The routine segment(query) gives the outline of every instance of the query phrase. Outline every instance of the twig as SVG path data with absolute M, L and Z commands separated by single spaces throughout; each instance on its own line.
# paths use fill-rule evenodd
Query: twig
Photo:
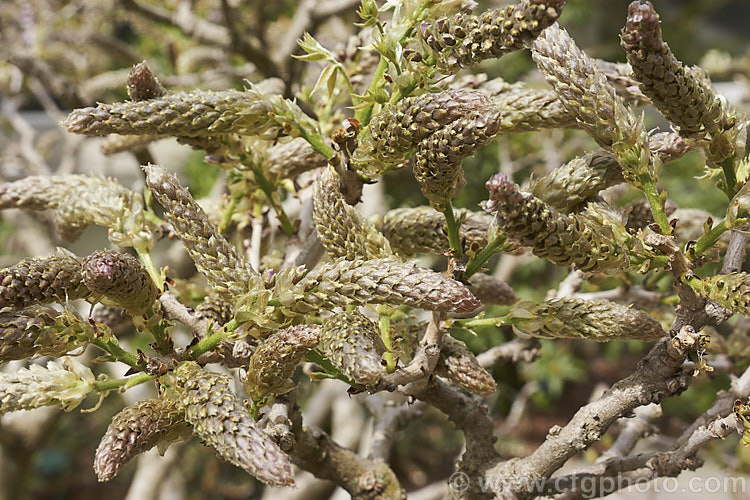
M 403 391 L 435 407 L 447 415 L 450 420 L 464 433 L 466 451 L 461 458 L 457 468 L 470 477 L 477 477 L 481 472 L 481 467 L 499 460 L 499 455 L 493 446 L 497 438 L 494 434 L 494 425 L 487 407 L 480 398 L 465 395 L 459 389 L 435 378 L 427 387 L 421 384 L 411 384 Z M 478 481 L 472 481 L 473 486 L 478 486 Z
M 394 373 L 388 374 L 383 377 L 378 385 L 377 390 L 386 390 L 390 391 L 395 390 L 398 386 L 408 384 L 421 379 L 426 379 L 433 371 L 436 365 L 440 351 L 440 346 L 442 338 L 444 332 L 441 323 L 443 317 L 442 313 L 433 313 L 432 319 L 427 328 L 424 335 L 420 341 L 417 351 L 410 363 L 404 367 L 396 370 Z
M 200 319 L 194 314 L 189 311 L 175 296 L 170 293 L 165 293 L 160 296 L 160 303 L 168 319 L 180 322 L 189 328 L 195 337 L 200 338 L 204 337 L 210 328 L 211 321 L 207 319 Z
M 353 498 L 369 498 L 379 494 L 381 498 L 394 499 L 405 498 L 405 493 L 401 487 L 395 474 L 385 463 L 364 458 L 336 444 L 328 434 L 317 428 L 303 425 L 301 414 L 295 409 L 290 416 L 296 441 L 296 447 L 292 453 L 292 459 L 295 464 L 312 473 L 318 478 L 333 481 L 351 494 Z
M 738 271 L 740 270 L 745 259 L 747 238 L 745 235 L 736 231 L 732 231 L 729 243 L 724 258 L 721 270 L 721 274 L 727 274 Z
M 538 340 L 529 338 L 515 338 L 505 343 L 494 347 L 476 356 L 477 360 L 482 367 L 489 368 L 494 366 L 502 362 L 514 362 L 522 361 L 528 363 L 533 361 L 539 357 L 540 353 L 539 344 Z
M 396 432 L 400 429 L 411 419 L 420 417 L 426 405 L 422 403 L 411 403 L 405 402 L 398 405 L 392 398 L 384 401 L 385 393 L 381 393 L 365 400 L 365 404 L 373 414 L 374 421 L 371 445 L 367 455 L 369 459 L 387 462 L 390 455 Z
M 619 382 L 599 398 L 581 408 L 564 428 L 553 427 L 544 442 L 530 456 L 498 464 L 487 471 L 485 478 L 497 494 L 512 492 L 520 496 L 532 495 L 535 479 L 548 477 L 571 457 L 597 441 L 614 421 L 638 407 L 660 401 L 667 397 L 684 391 L 692 378 L 691 374 L 682 371 L 681 366 L 688 353 L 696 349 L 699 336 L 691 327 L 684 327 L 676 337 L 659 341 L 639 364 L 632 374 Z
M 572 270 L 561 282 L 556 292 L 553 291 L 549 293 L 553 293 L 555 298 L 569 298 L 579 291 L 585 279 L 584 273 L 579 270 Z

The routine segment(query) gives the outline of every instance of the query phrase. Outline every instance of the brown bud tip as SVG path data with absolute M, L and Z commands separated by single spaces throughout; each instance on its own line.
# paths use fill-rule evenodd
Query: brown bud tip
M 153 99 L 165 95 L 167 91 L 151 71 L 145 61 L 143 61 L 133 67 L 128 77 L 127 84 L 128 93 L 132 101 L 137 101 Z
M 633 1 L 628 8 L 628 16 L 626 24 L 625 31 L 633 33 L 637 42 L 641 44 L 646 48 L 653 50 L 657 49 L 661 44 L 662 37 L 659 22 L 659 17 L 650 1 Z
M 523 199 L 523 195 L 519 190 L 517 185 L 504 173 L 497 173 L 488 180 L 485 185 L 489 192 L 489 200 L 481 203 L 485 211 L 492 213 L 497 210 L 498 203 L 503 202 L 508 203 L 521 202 Z

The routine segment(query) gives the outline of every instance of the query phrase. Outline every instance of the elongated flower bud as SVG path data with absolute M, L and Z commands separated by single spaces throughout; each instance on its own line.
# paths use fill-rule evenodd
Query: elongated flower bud
M 177 401 L 178 408 L 184 411 L 185 418 L 193 427 L 193 431 L 208 445 L 214 448 L 221 457 L 234 465 L 243 469 L 265 483 L 274 486 L 294 486 L 294 474 L 288 457 L 269 436 L 261 430 L 231 388 L 233 383 L 232 376 L 208 372 L 193 362 L 187 362 L 180 365 L 175 371 L 178 388 L 183 390 Z
M 221 234 L 202 208 L 196 203 L 186 188 L 182 187 L 176 177 L 161 167 L 150 165 L 145 167 L 147 185 L 153 192 L 156 199 L 165 208 L 165 215 L 201 273 L 205 275 L 213 289 L 227 300 L 233 302 L 236 297 L 261 286 L 261 279 L 259 275 Z
M 512 304 L 518 300 L 512 288 L 506 282 L 489 275 L 481 273 L 476 273 L 469 278 L 469 287 L 472 292 L 483 304 L 506 305 Z
M 541 178 L 532 181 L 530 190 L 533 195 L 565 213 L 577 211 L 583 204 L 601 191 L 624 181 L 622 169 L 616 157 L 605 149 L 600 149 L 575 158 Z M 664 163 L 680 158 L 689 150 L 689 146 L 674 132 L 655 133 L 648 137 L 649 149 Z
M 428 310 L 450 312 L 471 312 L 481 305 L 466 286 L 441 274 L 428 269 L 418 267 L 413 263 L 403 263 L 395 259 L 378 259 L 349 261 L 342 259 L 316 267 L 295 284 L 275 288 L 274 292 L 283 306 L 296 313 L 305 313 L 346 305 L 384 304 L 414 307 Z
M 574 128 L 578 126 L 576 119 L 565 107 L 554 91 L 526 88 L 519 84 L 514 84 L 490 94 L 490 98 L 497 113 L 498 135 L 502 134 L 541 130 L 552 128 Z M 493 89 L 483 86 L 479 88 L 486 91 Z
M 433 208 L 442 212 L 450 200 L 464 185 L 462 161 L 494 137 L 500 127 L 493 114 L 481 112 L 473 112 L 452 122 L 421 141 L 418 147 L 413 167 L 413 171 L 423 193 Z
M 615 143 L 622 143 L 631 147 L 641 147 L 644 140 L 643 127 L 617 94 L 613 86 L 608 83 L 604 74 L 597 68 L 596 63 L 579 49 L 568 33 L 555 24 L 546 29 L 533 43 L 532 55 L 540 70 L 554 87 L 565 107 L 579 122 L 582 128 L 604 148 L 611 149 Z
M 727 274 L 718 274 L 701 280 L 702 291 L 703 295 L 714 300 L 722 306 L 732 311 L 747 315 L 750 314 L 750 274 L 743 272 Z
M 556 299 L 540 303 L 530 302 L 521 302 L 514 305 L 507 317 L 517 334 L 551 338 L 576 338 L 600 341 L 621 340 L 640 340 L 645 341 L 656 340 L 666 335 L 659 323 L 643 311 L 602 299 L 591 300 L 575 299 Z
M 621 168 L 614 157 L 609 153 L 603 150 L 597 150 L 571 160 L 543 177 L 533 181 L 530 189 L 532 194 L 555 208 L 565 213 L 573 212 L 589 199 L 597 195 L 600 191 L 624 181 Z
M 41 304 L 86 298 L 91 292 L 84 284 L 82 274 L 82 263 L 78 258 L 66 255 L 59 255 L 45 258 L 28 258 L 11 267 L 0 270 L 0 308 L 9 307 L 16 309 L 21 309 L 34 304 Z
M 323 246 L 331 257 L 342 257 L 350 260 L 375 258 L 388 256 L 392 253 L 387 239 L 380 232 L 376 230 L 373 224 L 362 217 L 359 211 L 346 202 L 340 190 L 340 182 L 333 168 L 329 167 L 323 170 L 316 182 L 313 198 L 313 217 L 318 236 Z
M 42 356 L 59 357 L 87 344 L 94 336 L 94 327 L 80 316 L 73 310 L 67 310 L 60 312 L 50 308 L 33 306 L 19 311 L 10 311 L 0 312 L 0 363 Z
M 128 101 L 73 110 L 62 124 L 69 132 L 86 135 L 104 135 L 115 133 L 126 135 L 150 135 L 184 137 L 214 137 L 231 134 L 258 135 L 272 140 L 283 134 L 294 134 L 298 127 L 316 126 L 294 103 L 278 96 L 266 95 L 254 89 L 241 90 L 227 90 L 219 92 L 208 91 L 174 92 L 145 101 Z
M 94 462 L 94 469 L 100 482 L 109 481 L 117 475 L 121 467 L 138 455 L 151 449 L 159 443 L 172 437 L 176 437 L 178 429 L 183 430 L 184 420 L 174 401 L 163 399 L 151 399 L 141 401 L 125 408 L 114 416 L 96 451 Z
M 517 4 L 508 6 L 503 9 L 491 10 L 477 16 L 462 12 L 449 19 L 442 19 L 431 25 L 422 27 L 422 36 L 427 46 L 429 46 L 436 58 L 438 67 L 444 74 L 453 74 L 465 67 L 473 65 L 490 58 L 498 58 L 506 54 L 523 48 L 535 38 L 546 28 L 557 20 L 565 0 L 523 0 Z
M 62 236 L 71 241 L 77 239 L 85 228 L 91 225 L 110 227 L 110 237 L 114 243 L 127 246 L 127 232 L 137 232 L 143 227 L 148 227 L 142 216 L 143 201 L 140 195 L 123 187 L 114 180 L 98 178 L 84 175 L 69 174 L 56 176 L 30 176 L 17 181 L 0 184 L 0 209 L 17 208 L 34 211 L 54 210 L 56 223 Z
M 69 132 L 87 135 L 104 135 L 115 133 L 126 135 L 197 136 L 238 133 L 276 137 L 280 130 L 280 126 L 268 118 L 273 106 L 264 95 L 251 90 L 242 91 L 227 90 L 222 92 L 204 91 L 180 92 L 171 93 L 148 100 L 128 101 L 73 110 L 62 124 Z
M 165 95 L 167 92 L 156 76 L 152 72 L 144 60 L 132 68 L 128 76 L 127 85 L 128 94 L 131 100 L 138 101 L 153 99 Z
M 335 367 L 358 384 L 365 386 L 375 386 L 386 372 L 385 367 L 382 363 L 382 355 L 386 352 L 386 348 L 381 339 L 376 325 L 366 317 L 357 312 L 334 314 L 324 320 L 319 348 Z
M 27 368 L 23 368 L 14 373 L 0 373 L 0 414 L 20 410 L 26 410 L 46 406 L 58 405 L 67 412 L 78 406 L 94 388 L 95 378 L 90 369 L 72 358 L 64 357 L 60 359 L 48 362 L 46 368 L 38 365 L 32 365 Z
M 436 373 L 446 378 L 460 387 L 474 394 L 482 396 L 490 396 L 498 389 L 491 374 L 481 366 L 473 354 L 469 351 L 464 343 L 446 335 L 442 341 L 439 359 L 436 368 Z
M 317 325 L 297 325 L 275 332 L 260 344 L 250 359 L 245 382 L 246 392 L 256 400 L 270 394 L 278 394 L 286 392 L 292 388 L 288 382 L 295 369 L 307 352 L 318 344 L 321 328 Z
M 446 228 L 446 223 L 444 215 L 430 207 L 424 206 L 413 208 L 399 208 L 388 211 L 383 217 L 382 230 L 394 250 L 403 255 L 410 256 L 420 253 L 429 253 L 442 254 L 450 249 Z M 465 210 L 455 210 L 455 216 L 457 220 L 463 219 L 458 232 L 464 249 L 478 249 L 484 247 L 487 243 L 487 232 L 492 221 L 492 217 L 484 213 Z
M 702 138 L 730 128 L 734 125 L 735 117 L 728 109 L 726 102 L 717 95 L 699 68 L 688 69 L 675 57 L 667 44 L 663 41 L 659 18 L 651 3 L 636 1 L 629 4 L 627 23 L 621 34 L 621 42 L 636 79 L 640 81 L 640 88 L 651 100 L 652 104 L 672 123 L 678 127 L 681 134 L 686 137 Z
M 110 303 L 123 307 L 132 315 L 140 315 L 150 308 L 158 295 L 158 290 L 147 272 L 138 259 L 128 254 L 120 252 L 106 250 L 104 251 L 96 251 L 85 258 L 83 262 L 83 279 L 86 286 L 94 293 L 103 295 Z
M 623 270 L 629 266 L 629 258 L 623 246 L 617 241 L 613 228 L 584 216 L 575 214 L 568 215 L 562 214 L 542 201 L 532 195 L 522 193 L 516 184 L 503 174 L 496 174 L 487 183 L 487 187 L 490 192 L 490 200 L 483 205 L 488 212 L 495 214 L 498 226 L 504 234 L 517 240 L 523 245 L 531 248 L 534 254 L 558 265 L 566 266 L 575 265 L 579 270 L 603 272 Z
M 416 146 L 424 139 L 443 127 L 475 111 L 490 111 L 493 105 L 482 92 L 459 90 L 449 90 L 444 92 L 425 94 L 404 99 L 397 104 L 387 106 L 373 118 L 368 127 L 359 137 L 360 145 L 355 153 L 355 160 L 364 161 L 358 156 L 364 152 L 381 162 L 396 164 L 403 162 L 412 154 Z

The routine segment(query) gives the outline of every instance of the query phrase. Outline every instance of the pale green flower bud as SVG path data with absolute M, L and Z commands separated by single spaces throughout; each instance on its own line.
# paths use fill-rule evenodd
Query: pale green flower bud
M 383 217 L 382 230 L 394 250 L 400 254 L 407 256 L 412 256 L 418 253 L 427 253 L 442 254 L 450 250 L 446 229 L 446 222 L 443 214 L 430 207 L 422 206 L 414 208 L 399 208 L 388 211 Z M 488 230 L 493 218 L 488 214 L 459 209 L 454 211 L 456 219 L 462 221 L 459 230 L 459 234 L 463 248 L 476 250 L 486 246 Z
M 433 133 L 419 143 L 413 167 L 413 171 L 423 193 L 433 208 L 442 212 L 451 198 L 459 192 L 465 184 L 463 174 L 462 161 L 494 137 L 499 129 L 499 122 L 495 118 L 495 114 L 484 111 L 474 111 L 463 116 Z
M 297 135 L 300 127 L 317 129 L 316 124 L 294 103 L 278 96 L 266 95 L 252 88 L 244 90 L 174 92 L 147 100 L 118 102 L 73 110 L 62 124 L 69 132 L 86 135 L 105 135 L 113 133 L 125 135 L 144 135 L 171 136 L 182 138 L 220 137 L 230 134 L 257 135 L 267 139 L 275 139 L 283 135 Z
M 686 68 L 674 55 L 667 44 L 663 41 L 659 18 L 650 2 L 635 1 L 629 5 L 627 23 L 621 34 L 621 42 L 636 79 L 640 81 L 640 88 L 650 99 L 652 104 L 671 122 L 678 127 L 681 134 L 686 137 L 701 138 L 733 128 L 736 118 L 729 109 L 726 101 L 717 95 L 707 78 L 699 68 Z
M 97 251 L 86 257 L 83 262 L 82 272 L 84 283 L 93 293 L 103 295 L 110 303 L 123 307 L 132 315 L 140 315 L 147 311 L 153 304 L 159 293 L 153 281 L 138 259 L 129 254 L 108 250 L 103 251 Z
M 273 486 L 294 486 L 294 475 L 289 458 L 268 435 L 263 432 L 253 419 L 245 407 L 232 390 L 233 380 L 231 376 L 214 373 L 203 369 L 195 362 L 181 363 L 174 373 L 178 390 L 181 391 L 176 401 L 178 408 L 184 411 L 186 421 L 191 424 L 195 433 L 208 445 L 214 448 L 221 457 L 234 465 L 243 469 L 266 484 Z
M 95 329 L 90 323 L 71 309 L 60 312 L 50 308 L 33 306 L 19 311 L 8 311 L 0 312 L 0 364 L 13 360 L 19 360 L 41 356 L 59 357 L 87 344 L 94 337 Z
M 386 352 L 386 348 L 380 337 L 377 325 L 358 312 L 334 314 L 324 320 L 320 341 L 319 348 L 335 367 L 350 378 L 356 383 L 365 386 L 375 386 L 386 373 L 385 367 L 382 363 L 382 355 Z
M 396 104 L 387 106 L 373 118 L 369 125 L 358 137 L 359 146 L 354 153 L 353 160 L 359 171 L 371 176 L 379 174 L 387 164 L 401 164 L 411 156 L 420 142 L 440 129 L 473 112 L 489 112 L 493 109 L 490 100 L 481 92 L 461 90 L 449 90 L 442 92 L 425 94 L 406 98 Z
M 516 239 L 524 246 L 530 247 L 535 255 L 562 266 L 573 265 L 583 271 L 610 272 L 618 272 L 629 266 L 629 258 L 626 250 L 619 240 L 624 232 L 620 224 L 616 224 L 604 216 L 597 220 L 583 215 L 573 214 L 563 214 L 532 195 L 522 193 L 516 184 L 503 174 L 496 174 L 487 183 L 487 187 L 490 192 L 490 200 L 484 203 L 485 210 L 495 214 L 498 227 L 503 234 Z
M 17 208 L 34 211 L 53 210 L 58 229 L 65 239 L 73 241 L 90 225 L 98 225 L 110 228 L 110 238 L 112 242 L 121 246 L 131 246 L 133 235 L 149 227 L 143 216 L 143 201 L 141 195 L 123 187 L 114 180 L 74 174 L 54 176 L 30 176 L 17 181 L 0 184 L 0 209 Z
M 428 310 L 450 312 L 471 312 L 480 306 L 480 302 L 474 297 L 466 286 L 441 274 L 428 269 L 418 267 L 413 263 L 403 263 L 393 258 L 349 261 L 342 259 L 316 267 L 297 282 L 291 283 L 281 279 L 274 289 L 274 294 L 285 308 L 296 315 L 350 305 L 383 304 L 414 307 Z
M 372 223 L 362 217 L 359 211 L 346 202 L 340 190 L 340 181 L 332 166 L 324 169 L 315 184 L 313 199 L 313 217 L 318 236 L 323 246 L 331 257 L 342 257 L 349 260 L 385 257 L 392 253 L 387 239 L 376 229 Z
M 512 304 L 518 300 L 512 287 L 506 282 L 483 273 L 476 273 L 470 277 L 468 281 L 470 290 L 483 304 L 506 305 Z
M 503 9 L 490 10 L 478 16 L 460 12 L 450 19 L 442 19 L 430 25 L 422 27 L 422 37 L 437 59 L 437 66 L 444 74 L 454 74 L 462 68 L 473 65 L 490 58 L 498 58 L 506 54 L 523 48 L 535 38 L 546 28 L 557 20 L 565 0 L 523 0 L 517 4 L 508 6 Z
M 658 340 L 666 335 L 659 322 L 643 311 L 602 299 L 593 300 L 573 299 L 556 299 L 540 303 L 530 302 L 521 302 L 514 305 L 507 317 L 516 334 L 547 338 L 574 338 L 595 340 L 600 342 L 615 340 L 640 340 L 645 341 Z
M 442 340 L 440 355 L 436 366 L 435 373 L 446 378 L 455 384 L 471 393 L 483 396 L 490 396 L 497 390 L 497 386 L 491 374 L 481 366 L 473 354 L 469 351 L 464 343 L 445 334 Z
M 532 44 L 532 56 L 540 70 L 554 88 L 567 110 L 577 119 L 581 127 L 604 148 L 615 153 L 627 179 L 635 182 L 637 177 L 651 168 L 646 136 L 643 125 L 625 105 L 624 101 L 608 81 L 602 71 L 597 68 L 596 62 L 581 51 L 566 31 L 555 24 L 544 31 Z
M 161 167 L 149 165 L 144 167 L 147 185 L 152 191 L 156 199 L 164 208 L 166 217 L 183 243 L 188 253 L 195 263 L 198 270 L 205 275 L 213 290 L 232 304 L 237 297 L 261 286 L 261 277 L 243 257 L 219 232 L 215 224 L 210 221 L 206 213 L 194 200 L 187 189 L 181 186 L 176 177 Z
M 317 325 L 297 325 L 273 333 L 258 346 L 250 359 L 245 383 L 246 393 L 255 399 L 262 398 L 270 394 L 283 394 L 294 387 L 288 383 L 296 368 L 307 352 L 318 344 L 321 328 Z
M 14 373 L 0 373 L 0 414 L 20 410 L 26 410 L 46 406 L 59 405 L 64 411 L 69 411 L 78 406 L 94 388 L 95 378 L 90 369 L 72 358 L 64 357 L 60 359 L 48 362 L 46 368 L 38 365 L 32 365 L 27 368 L 23 368 Z

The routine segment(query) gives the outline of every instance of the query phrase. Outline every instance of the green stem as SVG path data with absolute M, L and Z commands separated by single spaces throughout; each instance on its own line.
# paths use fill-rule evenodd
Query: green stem
M 219 228 L 218 228 L 220 233 L 224 233 L 231 221 L 231 219 L 242 196 L 232 196 L 223 216 Z
M 316 349 L 313 349 L 306 354 L 305 359 L 316 364 L 323 369 L 326 374 L 343 381 L 353 387 L 364 392 L 364 387 L 359 385 L 336 368 L 330 361 L 330 360 Z
M 328 160 L 332 159 L 336 154 L 333 148 L 328 145 L 319 133 L 311 133 L 303 128 L 300 128 L 300 135 L 311 145 L 314 150 L 324 156 Z
M 639 182 L 649 204 L 655 221 L 664 235 L 670 235 L 672 230 L 665 212 L 663 198 L 660 196 L 653 178 L 649 175 L 644 175 L 639 177 Z
M 400 306 L 390 317 L 390 322 L 400 321 L 408 317 L 409 315 L 410 308 L 406 306 Z
M 373 93 L 384 85 L 383 77 L 387 68 L 389 63 L 382 55 L 369 88 L 369 93 Z M 357 110 L 354 117 L 358 120 L 362 127 L 366 126 L 372 118 L 373 106 L 375 105 L 371 105 L 364 108 Z
M 109 354 L 112 360 L 121 362 L 126 364 L 133 368 L 138 369 L 142 368 L 139 364 L 139 357 L 123 349 L 117 344 L 116 340 L 105 340 L 102 338 L 94 338 L 92 343 Z
M 472 328 L 490 326 L 499 326 L 505 324 L 505 317 L 501 317 L 470 319 L 462 320 L 458 319 L 453 321 L 453 326 L 463 328 Z
M 726 193 L 730 201 L 736 193 L 736 188 L 737 182 L 735 170 L 735 155 L 731 155 L 723 160 L 720 164 L 723 171 L 726 183 Z
M 260 166 L 253 166 L 253 172 L 255 177 L 255 181 L 264 193 L 278 216 L 282 229 L 287 236 L 292 236 L 295 232 L 294 226 L 289 219 L 281 205 L 276 187 L 272 185 L 265 176 Z
M 356 95 L 355 90 L 342 64 L 338 63 L 336 66 L 339 72 L 343 78 L 348 88 L 352 100 L 352 104 L 355 105 L 358 103 L 358 99 L 356 99 Z
M 386 369 L 388 373 L 393 373 L 396 368 L 395 359 L 392 351 L 393 347 L 390 325 L 390 318 L 385 307 L 381 307 L 379 317 L 379 326 L 381 338 L 387 350 L 384 356 L 386 363 Z
M 726 220 L 725 218 L 701 237 L 699 239 L 693 247 L 691 254 L 696 257 L 699 256 L 709 248 L 713 246 L 727 229 Z
M 98 381 L 94 383 L 94 390 L 100 392 L 104 392 L 119 389 L 123 391 L 131 387 L 147 382 L 156 378 L 156 375 L 152 375 L 145 373 L 141 373 L 127 378 Z
M 453 258 L 461 259 L 463 256 L 459 233 L 459 228 L 454 216 L 453 208 L 449 200 L 443 212 L 446 220 L 447 232 L 452 255 Z
M 477 272 L 481 270 L 485 263 L 494 255 L 503 248 L 507 240 L 507 237 L 501 235 L 496 237 L 491 241 L 471 259 L 467 265 L 464 275 L 468 278 Z
M 683 277 L 683 282 L 691 287 L 697 294 L 702 295 L 703 289 L 702 283 L 700 279 L 694 275 L 690 276 Z
M 133 322 L 137 329 L 141 331 L 148 331 L 155 339 L 157 350 L 160 354 L 165 355 L 173 351 L 173 343 L 169 337 L 167 329 L 170 325 L 164 318 L 156 313 L 152 307 L 146 313 L 144 317 L 134 317 Z
M 164 291 L 164 285 L 161 273 L 157 270 L 149 251 L 136 245 L 135 249 L 141 261 L 152 280 L 160 292 Z
M 202 339 L 196 344 L 189 349 L 189 359 L 195 360 L 203 354 L 210 351 L 214 350 L 219 343 L 224 339 L 226 334 L 233 331 L 240 326 L 240 323 L 235 320 L 231 320 L 219 330 L 208 335 Z

